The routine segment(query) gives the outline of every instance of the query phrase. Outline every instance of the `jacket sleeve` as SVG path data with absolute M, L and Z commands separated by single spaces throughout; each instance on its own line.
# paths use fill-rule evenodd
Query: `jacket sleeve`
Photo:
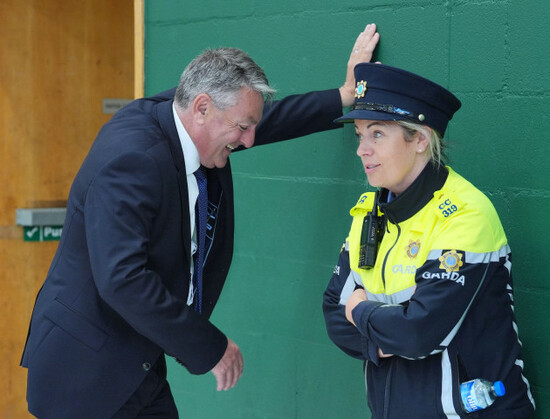
M 319 91 L 296 95 L 291 95 L 279 101 L 267 102 L 264 107 L 262 119 L 256 128 L 255 145 L 262 145 L 304 136 L 314 133 L 343 127 L 343 124 L 337 124 L 332 121 L 342 115 L 342 104 L 338 89 L 331 90 Z
M 355 358 L 363 360 L 369 360 L 378 363 L 377 346 L 360 333 L 356 327 L 346 319 L 345 312 L 345 306 L 349 297 L 355 289 L 362 287 L 361 280 L 359 276 L 350 269 L 349 258 L 349 253 L 344 247 L 340 254 L 339 260 L 324 294 L 323 301 L 323 310 L 328 336 L 343 352 Z
M 367 301 L 358 304 L 352 312 L 354 320 L 363 336 L 380 347 L 384 353 L 397 355 L 411 359 L 419 359 L 442 351 L 447 347 L 459 330 L 471 306 L 482 289 L 485 282 L 489 281 L 497 269 L 503 269 L 506 257 L 498 251 L 486 253 L 474 253 L 451 249 L 435 249 L 430 252 L 427 260 L 418 270 L 416 274 L 417 289 L 407 304 L 384 304 L 379 302 Z M 448 268 L 458 260 L 456 267 Z M 449 261 L 446 267 L 445 260 Z
M 94 281 L 102 299 L 139 333 L 155 343 L 169 355 L 176 357 L 193 373 L 200 374 L 211 370 L 222 357 L 227 345 L 227 339 L 217 328 L 187 305 L 184 300 L 171 293 L 158 273 L 148 267 L 149 239 L 162 197 L 161 179 L 158 164 L 147 152 L 128 152 L 112 159 L 103 166 L 89 186 L 84 206 L 86 238 Z

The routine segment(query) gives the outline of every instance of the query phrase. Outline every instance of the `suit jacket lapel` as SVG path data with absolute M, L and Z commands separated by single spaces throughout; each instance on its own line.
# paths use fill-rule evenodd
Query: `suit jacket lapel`
M 189 208 L 188 196 L 187 177 L 183 154 L 180 141 L 173 117 L 173 113 L 172 106 L 173 100 L 162 102 L 157 106 L 157 117 L 162 130 L 166 137 L 169 144 L 172 157 L 177 175 L 177 179 L 180 197 L 182 217 L 182 231 L 185 254 L 184 257 L 189 259 L 190 255 L 190 236 L 191 234 L 189 222 L 190 217 Z

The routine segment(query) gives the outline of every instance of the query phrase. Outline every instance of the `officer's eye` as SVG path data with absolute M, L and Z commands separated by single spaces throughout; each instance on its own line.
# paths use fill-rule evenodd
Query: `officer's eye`
M 382 137 L 383 135 L 383 133 L 382 132 L 377 130 L 378 131 L 374 131 L 372 135 L 373 137 L 373 138 L 377 139 Z

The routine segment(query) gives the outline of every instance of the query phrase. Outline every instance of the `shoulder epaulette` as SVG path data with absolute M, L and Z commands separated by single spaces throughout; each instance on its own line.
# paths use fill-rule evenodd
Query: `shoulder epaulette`
M 375 194 L 374 192 L 364 192 L 360 197 L 356 204 L 350 211 L 350 215 L 354 216 L 359 213 L 364 213 L 368 212 L 372 210 L 374 206 Z
M 434 196 L 435 200 L 435 204 L 434 211 L 436 212 L 437 216 L 443 219 L 448 219 L 452 217 L 457 214 L 464 205 L 462 201 L 451 191 L 443 189 L 436 192 Z

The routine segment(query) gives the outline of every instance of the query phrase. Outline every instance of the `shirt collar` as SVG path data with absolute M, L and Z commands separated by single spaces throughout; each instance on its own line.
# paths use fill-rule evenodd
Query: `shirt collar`
M 173 103 L 172 106 L 175 123 L 178 135 L 181 145 L 185 163 L 186 170 L 186 174 L 189 175 L 193 174 L 200 166 L 200 159 L 198 151 L 195 145 L 188 134 L 179 117 L 176 110 L 175 103 Z

